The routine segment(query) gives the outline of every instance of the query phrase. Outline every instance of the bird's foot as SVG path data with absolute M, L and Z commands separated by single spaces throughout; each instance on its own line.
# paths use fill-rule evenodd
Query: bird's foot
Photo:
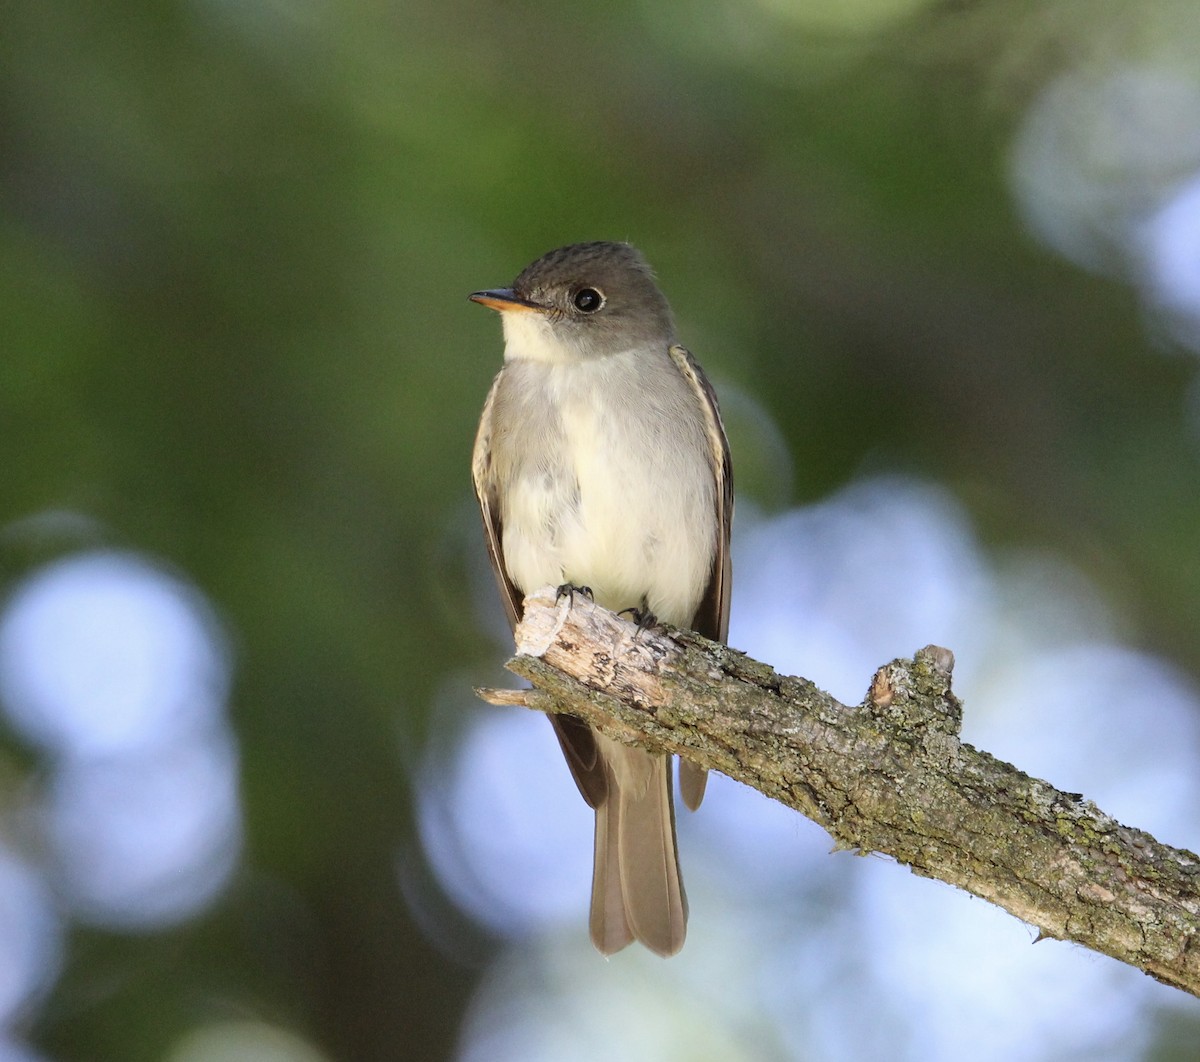
M 621 610 L 617 615 L 628 615 L 637 626 L 639 633 L 657 625 L 658 621 L 654 613 L 648 607 L 631 607 Z
M 569 582 L 565 582 L 557 587 L 556 592 L 556 601 L 560 600 L 564 597 L 569 597 L 574 593 L 578 593 L 590 600 L 594 601 L 593 591 L 590 587 L 581 585 L 576 585 Z

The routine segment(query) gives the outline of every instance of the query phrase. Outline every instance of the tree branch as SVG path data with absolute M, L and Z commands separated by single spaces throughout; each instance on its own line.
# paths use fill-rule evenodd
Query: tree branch
M 527 597 L 510 670 L 534 683 L 530 690 L 479 690 L 485 700 L 577 715 L 616 739 L 679 754 L 748 785 L 812 818 L 833 836 L 839 849 L 886 853 L 921 875 L 937 878 L 1000 906 L 1050 938 L 1070 940 L 1139 968 L 1162 982 L 1200 996 L 1200 859 L 1189 851 L 1169 848 L 1142 831 L 1122 826 L 1080 795 L 1064 793 L 960 741 L 961 705 L 950 689 L 953 655 L 933 645 L 878 669 L 862 705 L 844 706 L 806 680 L 783 676 L 737 651 L 672 627 L 642 631 L 577 594 L 557 600 L 552 587 Z

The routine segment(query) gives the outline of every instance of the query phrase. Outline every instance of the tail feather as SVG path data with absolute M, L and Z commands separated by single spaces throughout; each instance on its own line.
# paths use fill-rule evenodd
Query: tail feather
M 672 955 L 682 947 L 686 935 L 687 905 L 678 862 L 671 783 L 671 757 L 632 748 L 598 735 L 597 739 L 609 773 L 608 797 L 596 813 L 595 860 L 590 926 L 593 942 L 601 952 L 608 955 L 635 939 L 662 956 Z
M 633 941 L 634 935 L 627 918 L 623 896 L 620 852 L 617 840 L 620 830 L 620 802 L 610 788 L 606 802 L 595 809 L 594 867 L 589 928 L 592 941 L 597 950 L 607 956 L 620 950 Z

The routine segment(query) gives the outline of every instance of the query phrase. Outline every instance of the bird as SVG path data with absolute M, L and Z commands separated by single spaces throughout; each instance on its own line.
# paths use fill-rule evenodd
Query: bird
M 733 476 L 729 446 L 713 388 L 692 354 L 678 342 L 672 311 L 642 253 L 626 242 L 576 243 L 550 251 L 524 268 L 509 287 L 476 291 L 468 298 L 501 314 L 505 361 L 489 390 L 475 441 L 471 469 L 489 557 L 511 628 L 520 622 L 523 596 L 548 585 L 562 594 L 582 591 L 612 611 L 630 611 L 642 626 L 662 621 L 726 642 L 731 588 L 730 533 L 733 514 Z M 680 951 L 686 937 L 687 905 L 677 853 L 671 756 L 623 744 L 571 715 L 552 714 L 551 721 L 578 790 L 595 813 L 594 862 L 589 922 L 590 940 L 603 955 L 611 955 L 636 940 L 664 958 Z M 681 758 L 680 791 L 686 805 L 695 811 L 704 796 L 706 771 Z

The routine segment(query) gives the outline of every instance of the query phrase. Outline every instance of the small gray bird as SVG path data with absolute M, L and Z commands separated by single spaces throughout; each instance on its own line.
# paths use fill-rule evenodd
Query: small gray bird
M 642 254 L 626 243 L 596 242 L 561 247 L 532 262 L 508 288 L 475 292 L 469 299 L 501 312 L 506 359 L 488 394 L 474 448 L 473 476 L 490 557 L 511 625 L 518 623 L 524 595 L 547 585 L 590 590 L 596 602 L 612 610 L 635 610 L 644 624 L 657 618 L 724 642 L 727 634 L 731 578 L 729 543 L 733 504 L 730 455 L 714 392 L 693 356 L 677 342 L 671 311 Z M 679 869 L 675 834 L 671 758 L 613 741 L 573 716 L 553 715 L 551 719 L 579 791 L 596 813 L 590 932 L 595 946 L 607 956 L 636 939 L 660 955 L 675 954 L 685 940 L 687 905 Z M 698 808 L 705 788 L 706 772 L 683 759 L 680 771 L 681 794 L 689 808 Z

